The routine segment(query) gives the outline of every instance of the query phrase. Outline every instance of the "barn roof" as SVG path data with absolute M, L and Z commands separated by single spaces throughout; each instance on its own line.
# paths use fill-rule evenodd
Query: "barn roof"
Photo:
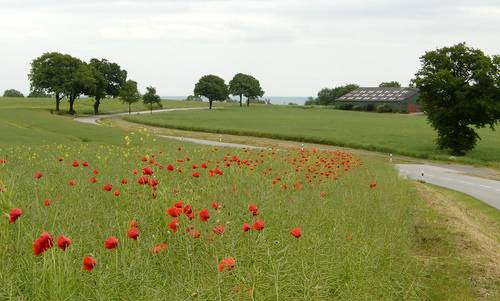
M 403 88 L 381 87 L 361 87 L 338 98 L 337 101 L 352 101 L 367 102 L 371 101 L 376 102 L 399 102 L 404 101 L 418 94 L 418 89 L 412 88 Z

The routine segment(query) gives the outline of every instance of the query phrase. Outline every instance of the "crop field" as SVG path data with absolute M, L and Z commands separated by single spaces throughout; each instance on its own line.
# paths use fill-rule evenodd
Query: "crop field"
M 151 125 L 171 128 L 273 138 L 336 145 L 405 155 L 415 157 L 442 160 L 450 160 L 466 163 L 484 164 L 500 167 L 500 132 L 487 129 L 479 130 L 479 134 L 482 138 L 475 149 L 463 157 L 452 158 L 444 151 L 436 149 L 435 142 L 436 135 L 427 122 L 425 116 L 419 116 L 400 114 L 384 114 L 333 110 L 318 108 L 291 107 L 277 106 L 268 107 L 264 106 L 254 106 L 249 108 L 230 107 L 212 111 L 192 111 L 164 113 L 151 116 L 137 116 L 125 117 L 126 120 Z
M 357 156 L 342 150 L 290 149 L 238 149 L 201 146 L 156 137 L 144 129 L 129 132 L 106 125 L 98 126 L 76 123 L 70 117 L 52 114 L 45 108 L 22 103 L 0 106 L 0 284 L 0 300 L 348 300 L 450 300 L 479 296 L 472 279 L 482 279 L 474 269 L 480 261 L 467 262 L 455 247 L 455 239 L 443 223 L 448 217 L 436 217 L 432 210 L 423 208 L 421 196 L 411 183 L 400 178 L 392 166 L 375 156 Z M 490 280 L 481 286 L 492 292 L 498 287 Z M 437 257 L 439 264 L 427 263 L 421 259 Z M 496 222 L 484 218 L 492 229 Z

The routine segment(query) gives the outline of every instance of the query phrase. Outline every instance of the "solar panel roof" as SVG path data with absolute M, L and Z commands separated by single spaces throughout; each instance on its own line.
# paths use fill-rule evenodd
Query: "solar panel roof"
M 417 94 L 419 90 L 412 88 L 397 88 L 375 87 L 362 87 L 353 91 L 342 96 L 337 99 L 339 101 L 356 101 L 365 102 L 369 101 L 380 102 L 400 102 L 410 98 Z

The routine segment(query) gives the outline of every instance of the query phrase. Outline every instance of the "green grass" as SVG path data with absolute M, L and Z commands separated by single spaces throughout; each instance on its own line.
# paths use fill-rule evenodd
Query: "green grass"
M 11 108 L 15 109 L 22 108 L 34 108 L 55 111 L 55 99 L 45 98 L 14 98 L 0 97 L 0 109 L 7 109 Z M 99 110 L 101 114 L 106 114 L 124 112 L 128 112 L 128 105 L 124 104 L 118 99 L 106 99 L 101 101 L 101 104 Z M 93 106 L 94 100 L 91 98 L 82 98 L 75 101 L 75 110 L 78 115 L 93 115 Z M 162 104 L 163 108 L 194 107 L 208 107 L 207 103 L 192 101 L 168 100 L 162 100 Z M 149 106 L 145 106 L 141 101 L 131 105 L 132 111 L 145 111 L 149 110 Z M 68 100 L 62 100 L 60 107 L 60 114 L 67 114 L 69 107 Z M 219 103 L 215 106 L 224 106 L 231 105 L 233 104 Z M 159 107 L 153 107 L 156 109 Z
M 339 180 L 333 181 L 319 175 L 309 183 L 305 177 L 306 171 L 295 172 L 289 160 L 302 158 L 299 152 L 252 151 L 219 149 L 165 142 L 155 147 L 153 141 L 143 142 L 134 134 L 129 148 L 106 145 L 90 146 L 74 142 L 63 146 L 43 146 L 29 150 L 25 147 L 1 148 L 0 153 L 7 161 L 0 169 L 0 182 L 7 190 L 0 194 L 1 209 L 5 214 L 10 208 L 21 207 L 25 214 L 14 224 L 9 224 L 6 217 L 0 220 L 0 299 L 60 300 L 66 299 L 145 300 L 186 300 L 195 296 L 197 300 L 239 299 L 244 300 L 287 300 L 296 298 L 310 300 L 356 300 L 373 298 L 383 300 L 421 299 L 423 287 L 419 286 L 419 269 L 415 259 L 410 256 L 412 223 L 413 197 L 408 187 L 387 164 L 377 161 L 366 161 L 359 167 L 352 158 L 350 172 L 336 166 Z M 210 209 L 211 219 L 207 223 L 182 217 L 179 231 L 175 235 L 168 231 L 165 209 L 180 199 L 192 204 L 196 212 L 216 200 L 224 204 L 220 212 Z M 182 169 L 183 173 L 161 170 L 153 166 L 159 182 L 157 199 L 152 198 L 151 189 L 139 185 L 130 169 L 146 166 L 140 159 L 145 154 L 150 154 L 163 166 L 171 163 Z M 32 254 L 31 244 L 44 230 L 54 235 L 64 234 L 74 241 L 66 252 L 54 248 L 37 257 Z M 253 169 L 233 162 L 230 167 L 222 167 L 223 176 L 208 177 L 206 170 L 200 169 L 200 178 L 193 178 L 191 165 L 207 161 L 212 169 L 220 159 L 236 155 L 242 160 L 264 160 Z M 237 259 L 236 269 L 219 274 L 216 269 L 218 260 L 229 255 Z M 262 232 L 243 233 L 240 228 L 244 222 L 252 223 L 257 218 L 264 219 L 266 227 Z M 141 234 L 138 242 L 127 238 L 126 233 L 129 221 L 135 218 L 139 222 Z M 315 161 L 322 158 L 342 160 L 337 153 L 305 153 L 311 160 L 306 166 L 314 166 Z M 92 273 L 84 271 L 81 265 L 82 257 L 89 254 L 96 258 L 97 266 Z M 109 235 L 116 235 L 121 242 L 118 250 L 105 250 L 102 243 Z M 156 255 L 150 253 L 151 248 L 160 241 L 169 244 L 168 252 Z M 190 223 L 202 232 L 200 240 L 191 239 L 184 230 Z M 119 197 L 103 191 L 103 183 L 110 183 L 122 192 Z M 287 233 L 294 226 L 302 227 L 303 236 L 297 240 Z M 249 203 L 257 204 L 261 215 L 253 218 L 246 209 Z M 226 225 L 223 236 L 213 235 L 211 228 L 218 224 Z M 73 159 L 90 161 L 89 168 L 70 166 Z M 89 183 L 93 168 L 99 169 L 98 184 Z M 33 177 L 35 170 L 41 170 L 45 176 L 37 182 Z M 52 199 L 52 206 L 46 207 L 42 203 L 45 198 Z M 77 181 L 75 188 L 66 185 L 71 178 Z M 293 187 L 297 180 L 304 184 L 300 190 Z M 125 187 L 119 184 L 123 177 L 130 181 Z M 375 180 L 379 183 L 375 190 L 368 187 Z M 276 177 L 282 178 L 279 184 L 271 184 Z M 288 190 L 281 189 L 283 183 L 290 185 Z M 191 159 L 182 163 L 176 161 L 186 157 Z M 62 163 L 55 160 L 60 156 L 65 158 Z M 352 240 L 345 239 L 352 232 Z
M 425 116 L 420 116 L 393 114 L 383 114 L 334 110 L 318 108 L 305 109 L 300 107 L 260 106 L 254 106 L 250 108 L 240 108 L 234 107 L 211 111 L 197 111 L 164 113 L 151 116 L 137 116 L 125 117 L 126 120 L 150 125 L 181 129 L 264 137 L 327 144 L 399 154 L 415 157 L 442 160 L 450 160 L 459 162 L 490 165 L 500 167 L 500 133 L 486 129 L 478 130 L 482 139 L 474 150 L 463 157 L 452 158 L 444 151 L 438 150 L 434 143 L 436 135 L 427 122 Z

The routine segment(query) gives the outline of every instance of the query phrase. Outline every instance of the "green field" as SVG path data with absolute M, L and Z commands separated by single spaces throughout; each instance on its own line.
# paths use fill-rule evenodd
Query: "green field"
M 450 156 L 445 152 L 437 149 L 434 143 L 436 136 L 435 132 L 429 126 L 424 116 L 420 116 L 400 114 L 383 114 L 347 111 L 342 111 L 319 108 L 273 106 L 254 106 L 250 108 L 242 108 L 234 107 L 211 111 L 190 111 L 166 113 L 149 116 L 139 116 L 125 117 L 126 120 L 150 125 L 180 129 L 265 137 L 326 144 L 386 152 L 416 157 L 443 160 L 450 160 Z M 463 157 L 452 158 L 451 160 L 468 163 L 487 164 L 500 167 L 500 132 L 483 129 L 478 132 L 482 139 L 474 150 Z
M 493 291 L 499 288 L 488 283 L 477 286 L 477 273 L 469 268 L 478 264 L 461 258 L 451 233 L 441 229 L 447 217 L 434 218 L 435 213 L 422 205 L 422 199 L 411 183 L 400 179 L 392 166 L 374 156 L 357 157 L 342 151 L 307 151 L 239 150 L 193 145 L 156 138 L 146 131 L 127 132 L 105 125 L 98 126 L 76 123 L 70 116 L 50 114 L 51 102 L 10 101 L 0 102 L 0 268 L 0 300 L 333 300 L 451 300 L 476 298 L 483 287 Z M 33 243 L 45 230 L 56 239 L 61 233 L 73 241 L 65 252 L 56 245 L 38 256 L 33 255 Z M 192 221 L 182 214 L 176 234 L 167 225 L 173 220 L 165 210 L 180 200 L 193 206 L 195 217 Z M 137 183 L 143 167 L 151 167 L 158 182 L 157 189 Z M 242 232 L 243 223 L 253 224 L 258 218 L 266 222 L 263 231 Z M 228 256 L 236 259 L 235 269 L 218 272 L 218 262 Z M 132 219 L 138 221 L 140 233 L 137 241 L 126 236 Z M 92 256 L 98 263 L 90 273 L 82 268 L 83 256 Z M 118 249 L 104 249 L 104 240 L 112 235 L 119 239 Z M 21 208 L 24 214 L 14 223 L 8 223 L 11 208 Z M 211 218 L 205 223 L 197 217 L 201 208 L 208 208 Z M 165 242 L 169 247 L 158 254 L 152 254 L 152 247 Z M 260 214 L 253 216 L 246 208 L 251 202 L 257 205 Z M 292 227 L 302 228 L 302 236 L 298 239 L 289 234 Z M 200 238 L 194 238 L 185 230 L 190 227 L 200 231 Z M 423 258 L 435 258 L 442 255 L 439 264 L 427 264 Z M 211 176 L 209 171 L 218 165 L 223 174 Z M 224 225 L 224 234 L 214 234 L 213 227 Z M 215 200 L 223 205 L 217 211 L 210 206 Z M 108 183 L 113 185 L 111 192 L 103 191 L 103 185 Z M 120 110 L 119 103 L 109 103 L 115 107 L 104 111 Z M 39 180 L 34 177 L 36 170 L 44 174 Z M 166 170 L 168 164 L 175 165 L 175 171 Z M 78 167 L 71 166 L 75 159 L 80 163 Z M 88 168 L 81 165 L 88 160 Z M 49 207 L 43 202 L 50 199 Z

